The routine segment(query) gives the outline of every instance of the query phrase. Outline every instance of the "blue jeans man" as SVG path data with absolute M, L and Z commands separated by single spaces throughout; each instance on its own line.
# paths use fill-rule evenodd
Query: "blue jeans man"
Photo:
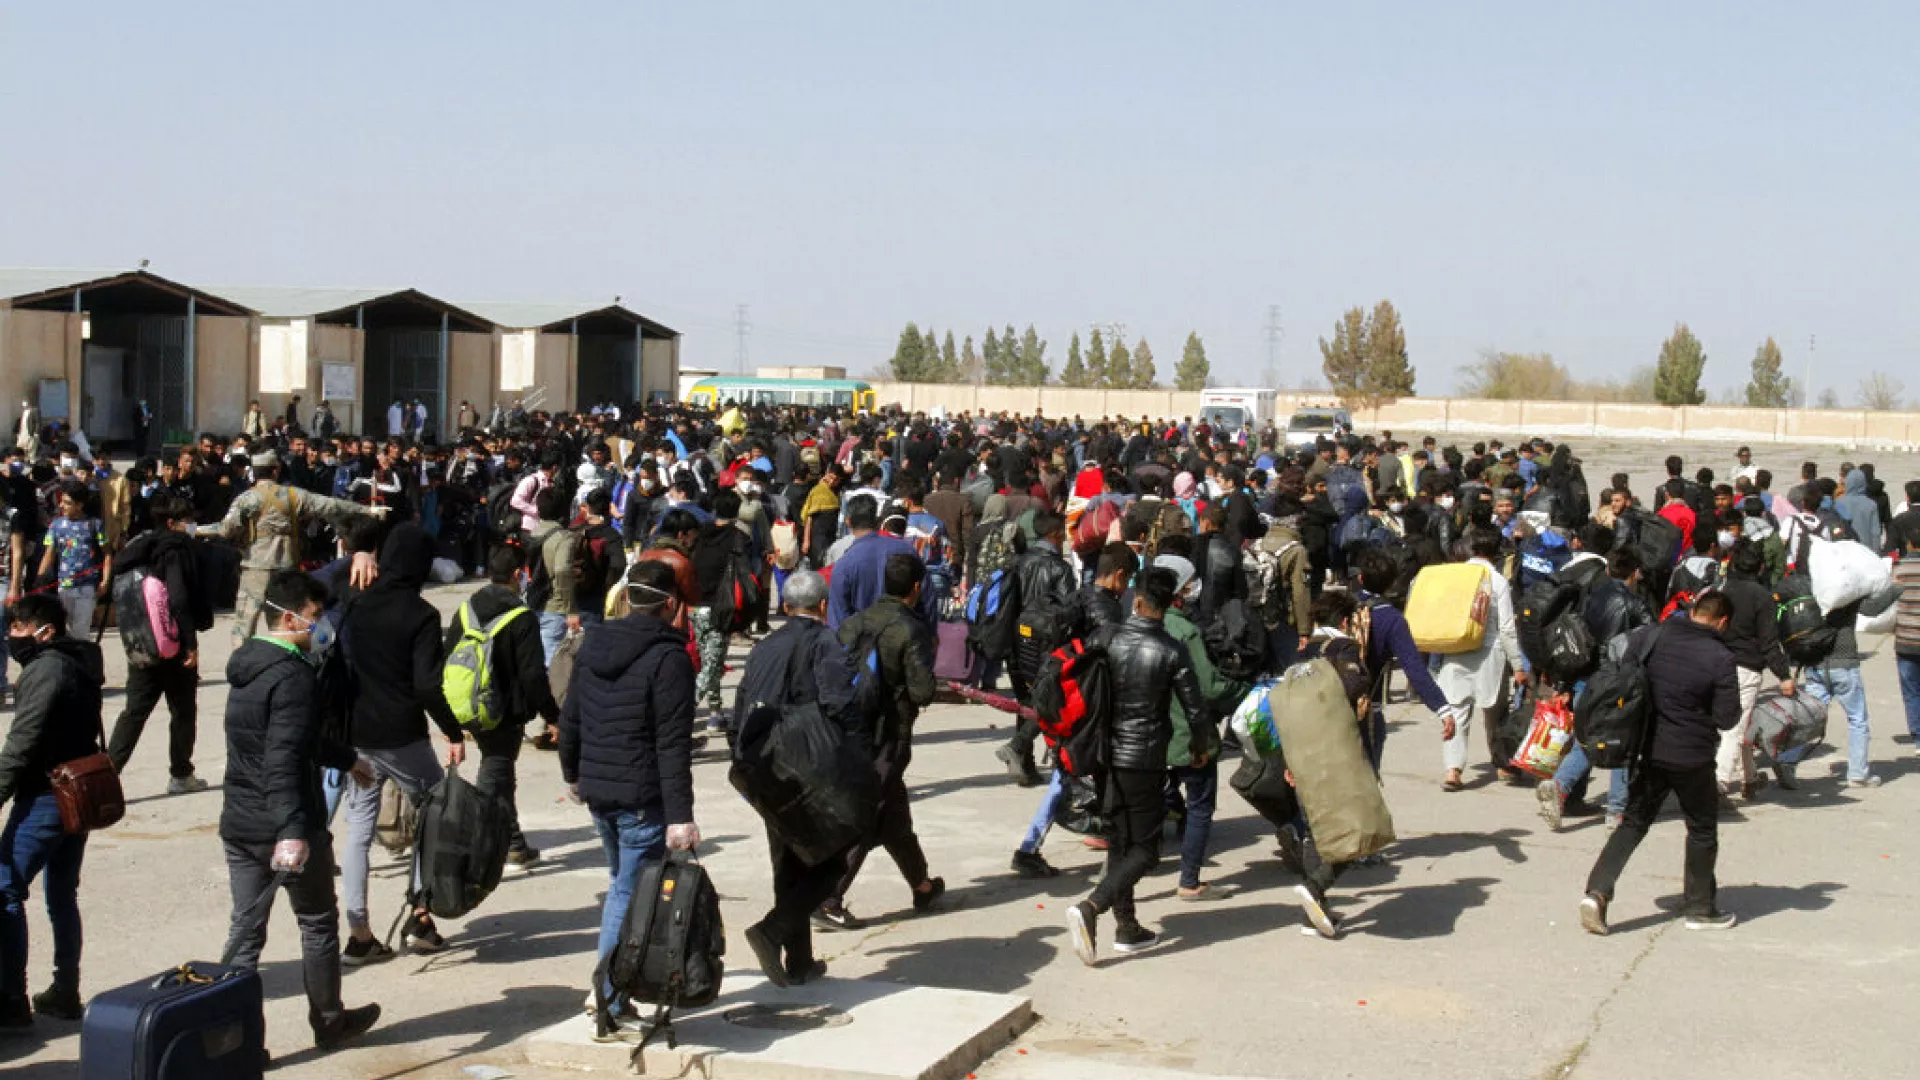
M 77 894 L 87 835 L 65 833 L 55 797 L 50 791 L 14 800 L 0 840 L 0 1005 L 25 1004 L 27 992 L 28 928 L 26 908 L 32 882 L 44 872 L 45 903 L 53 933 L 53 987 L 78 992 L 82 929 Z
M 1847 780 L 1851 783 L 1864 785 L 1874 782 L 1869 773 L 1869 753 L 1870 733 L 1867 701 L 1860 669 L 1854 665 L 1842 666 L 1829 662 L 1806 670 L 1804 690 L 1823 703 L 1838 703 L 1848 718 L 1848 747 Z M 1782 755 L 1782 763 L 1791 765 L 1798 761 L 1803 754 Z M 1906 676 L 1903 667 L 1903 696 Z M 1909 705 L 1909 722 L 1911 726 L 1911 709 Z
M 1896 661 L 1909 735 L 1920 749 L 1920 656 L 1898 655 Z M 4 679 L 0 676 L 0 688 L 4 688 Z
M 663 859 L 666 851 L 666 825 L 663 812 L 656 809 L 639 810 L 593 809 L 592 817 L 607 859 L 610 879 L 604 902 L 597 951 L 600 961 L 605 962 L 617 944 L 643 864 Z M 624 995 L 616 995 L 609 980 L 603 974 L 599 988 L 616 1014 L 628 1004 Z

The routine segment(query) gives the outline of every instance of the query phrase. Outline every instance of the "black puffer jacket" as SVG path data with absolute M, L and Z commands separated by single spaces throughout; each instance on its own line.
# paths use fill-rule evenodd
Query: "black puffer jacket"
M 574 676 L 560 718 L 559 750 L 563 780 L 578 785 L 581 799 L 596 810 L 661 810 L 670 825 L 693 822 L 691 747 L 694 706 L 694 674 L 685 633 L 650 615 L 637 614 L 591 626 L 577 654 Z
M 1595 582 L 1583 614 L 1596 642 L 1605 650 L 1616 639 L 1654 621 L 1652 613 L 1645 599 L 1618 580 L 1604 575 Z
M 161 579 L 167 585 L 169 606 L 180 633 L 180 642 L 183 650 L 197 649 L 197 631 L 206 631 L 212 627 L 214 615 L 210 591 L 201 588 L 194 545 L 200 542 L 183 533 L 168 530 L 155 530 L 143 534 L 130 541 L 115 558 L 116 571 L 145 570 Z
M 323 738 L 315 695 L 316 673 L 312 664 L 294 650 L 258 638 L 247 641 L 230 657 L 226 673 L 230 689 L 225 717 L 227 751 L 219 829 L 221 839 L 242 842 L 273 842 L 284 839 L 316 840 L 328 830 L 321 778 L 322 768 L 351 769 L 357 757 L 351 749 Z
M 556 722 L 560 711 L 552 695 L 536 614 L 529 611 L 508 623 L 494 643 L 494 678 L 505 694 L 509 712 L 503 724 L 523 724 L 537 715 L 548 722 Z M 489 583 L 468 599 L 478 629 L 511 610 L 527 606 L 519 593 L 509 586 Z M 449 656 L 464 634 L 460 615 L 450 618 L 442 648 Z
M 1211 712 L 1207 709 L 1187 650 L 1170 636 L 1161 623 L 1136 614 L 1094 636 L 1108 650 L 1113 688 L 1110 761 L 1113 768 L 1163 770 L 1166 766 L 1168 746 L 1172 735 L 1171 705 L 1176 695 L 1189 720 L 1194 754 L 1211 754 L 1219 741 Z
M 1712 767 L 1715 760 L 1721 733 L 1737 725 L 1742 714 L 1734 657 L 1717 632 L 1682 615 L 1641 631 L 1631 639 L 1630 648 L 1642 645 L 1640 634 L 1658 634 L 1646 666 L 1653 708 L 1651 759 L 1660 766 L 1683 769 Z
M 1050 542 L 1040 541 L 1014 559 L 1013 573 L 1018 583 L 1018 596 L 1022 614 L 1035 610 L 1044 604 L 1071 618 L 1073 612 L 1078 583 L 1072 567 Z M 1021 636 L 1015 639 L 1015 668 L 1025 682 L 1031 683 L 1048 652 L 1064 642 L 1043 642 L 1031 637 Z
M 0 747 L 0 806 L 12 799 L 28 800 L 50 791 L 49 773 L 55 766 L 100 751 L 103 668 L 101 650 L 91 642 L 59 638 L 45 645 L 15 677 L 15 712 L 4 745 Z

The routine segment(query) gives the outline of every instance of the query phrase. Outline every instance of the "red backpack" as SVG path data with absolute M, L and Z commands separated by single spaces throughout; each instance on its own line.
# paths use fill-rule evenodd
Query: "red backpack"
M 1089 507 L 1083 512 L 1076 525 L 1073 539 L 1074 549 L 1083 559 L 1096 558 L 1109 540 L 1114 523 L 1120 519 L 1124 506 L 1118 498 L 1104 498 Z
M 1033 704 L 1041 731 L 1056 750 L 1060 768 L 1070 776 L 1093 776 L 1107 765 L 1112 698 L 1112 683 L 1108 654 L 1102 644 L 1088 644 L 1076 639 L 1050 653 L 1043 662 L 1032 689 Z

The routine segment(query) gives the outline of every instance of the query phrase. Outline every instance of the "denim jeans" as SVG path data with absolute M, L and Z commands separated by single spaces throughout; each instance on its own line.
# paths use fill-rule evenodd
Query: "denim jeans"
M 1825 664 L 1807 670 L 1805 688 L 1820 702 L 1838 702 L 1848 719 L 1848 755 L 1847 776 L 1849 780 L 1862 780 L 1868 775 L 1870 730 L 1864 685 L 1859 667 L 1844 667 Z
M 564 640 L 567 632 L 567 617 L 562 614 L 541 611 L 537 615 L 545 662 L 550 665 L 555 654 Z
M 1920 656 L 1896 656 L 1896 663 L 1899 676 L 1909 735 L 1920 745 Z M 4 677 L 0 675 L 0 688 L 4 688 Z
M 1184 791 L 1185 826 L 1180 838 L 1180 862 L 1179 883 L 1182 888 L 1198 888 L 1217 800 L 1218 780 L 1218 761 L 1210 761 L 1204 766 L 1173 767 L 1169 769 L 1170 786 L 1176 786 Z
M 378 779 L 392 779 L 415 805 L 444 777 L 442 768 L 430 740 L 424 739 L 393 750 L 362 750 L 359 755 L 370 763 L 377 782 L 364 788 L 349 780 L 345 786 L 344 803 L 347 815 L 346 844 L 336 852 L 340 861 L 342 898 L 349 930 L 371 930 L 368 906 L 370 855 L 379 810 L 380 794 Z M 421 886 L 418 872 L 410 878 L 407 896 L 410 903 Z
M 53 983 L 78 989 L 82 928 L 77 893 L 87 834 L 70 835 L 64 832 L 54 794 L 47 792 L 28 798 L 14 798 L 4 831 L 0 831 L 0 998 L 19 999 L 27 994 L 28 927 L 26 905 L 33 880 L 45 870 L 45 902 L 54 938 Z
M 1576 740 L 1571 743 L 1553 779 L 1565 800 L 1571 802 L 1584 799 L 1593 768 L 1584 748 Z M 1612 816 L 1621 816 L 1625 811 L 1629 789 L 1627 768 L 1613 769 L 1606 804 L 1606 812 Z
M 1038 853 L 1054 820 L 1057 806 L 1065 791 L 1066 776 L 1057 766 L 1052 772 L 1045 794 L 1034 815 L 1018 848 L 1020 852 L 1030 854 Z
M 665 854 L 665 824 L 663 810 L 590 810 L 607 859 L 610 879 L 604 902 L 597 951 L 599 959 L 604 961 L 617 945 L 643 863 L 662 859 Z M 625 1004 L 624 999 L 615 997 L 611 982 L 603 981 L 600 989 L 614 1007 Z

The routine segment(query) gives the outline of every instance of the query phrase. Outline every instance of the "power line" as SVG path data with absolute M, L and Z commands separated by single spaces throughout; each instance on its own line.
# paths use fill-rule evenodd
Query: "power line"
M 749 308 L 747 304 L 737 304 L 735 312 L 736 358 L 737 374 L 743 375 L 747 372 L 748 358 L 748 341 L 751 325 L 749 318 Z
M 1279 367 L 1279 353 L 1283 330 L 1280 317 L 1281 309 L 1279 304 L 1269 304 L 1267 311 L 1267 317 L 1264 327 L 1267 346 L 1267 357 L 1266 366 L 1263 372 L 1263 385 L 1269 389 L 1278 389 Z

